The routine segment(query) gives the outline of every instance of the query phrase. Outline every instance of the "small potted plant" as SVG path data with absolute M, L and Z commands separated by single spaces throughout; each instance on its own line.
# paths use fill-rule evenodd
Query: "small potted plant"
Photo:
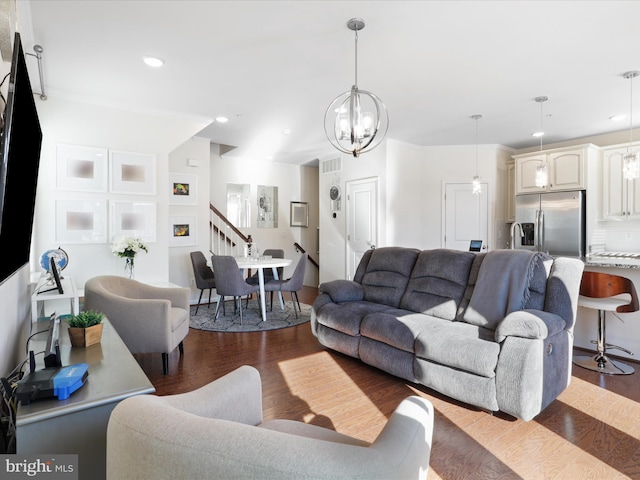
M 86 347 L 100 342 L 103 329 L 102 321 L 105 314 L 96 311 L 88 310 L 72 316 L 65 320 L 69 326 L 68 330 L 72 346 Z

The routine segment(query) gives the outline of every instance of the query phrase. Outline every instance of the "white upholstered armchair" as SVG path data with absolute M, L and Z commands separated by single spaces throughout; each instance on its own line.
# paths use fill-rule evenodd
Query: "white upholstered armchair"
M 168 480 L 193 478 L 222 479 L 345 479 L 349 478 L 376 479 L 426 479 L 430 454 L 433 424 L 433 408 L 429 400 L 412 395 L 401 402 L 375 441 L 371 444 L 324 428 L 290 420 L 272 420 L 263 423 L 261 382 L 257 369 L 244 366 L 190 393 L 168 396 L 141 395 L 125 399 L 112 411 L 107 430 L 107 480 L 131 479 Z
M 132 353 L 162 353 L 164 375 L 168 373 L 168 356 L 177 346 L 183 354 L 183 340 L 189 332 L 189 304 L 190 290 L 186 288 L 171 288 L 157 287 L 119 276 L 97 276 L 86 281 L 85 287 L 84 310 L 96 310 L 104 313 L 126 345 Z

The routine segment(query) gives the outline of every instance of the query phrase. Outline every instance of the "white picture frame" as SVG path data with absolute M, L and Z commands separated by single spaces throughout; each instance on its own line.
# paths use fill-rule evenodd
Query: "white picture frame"
M 113 193 L 143 195 L 156 195 L 156 158 L 155 154 L 150 154 L 116 151 L 110 150 L 109 155 L 110 177 L 110 192 Z
M 57 244 L 64 244 L 91 243 L 98 244 L 107 242 L 107 203 L 103 200 L 81 200 L 74 199 L 70 200 L 56 200 L 56 218 L 55 239 Z
M 56 188 L 60 190 L 79 191 L 103 193 L 108 191 L 108 150 L 104 148 L 64 144 L 56 144 Z
M 110 206 L 110 241 L 121 236 L 128 236 L 140 238 L 144 242 L 152 243 L 156 241 L 156 202 L 127 201 L 111 201 Z
M 197 205 L 197 175 L 178 173 L 169 173 L 169 205 Z
M 169 216 L 169 247 L 193 246 L 197 244 L 196 217 L 194 216 Z

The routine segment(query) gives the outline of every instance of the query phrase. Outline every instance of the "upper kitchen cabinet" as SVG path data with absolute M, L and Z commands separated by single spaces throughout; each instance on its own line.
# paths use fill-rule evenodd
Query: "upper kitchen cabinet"
M 581 190 L 586 189 L 586 166 L 588 161 L 597 161 L 598 148 L 589 144 L 529 153 L 514 156 L 515 162 L 515 195 L 556 191 Z M 546 162 L 548 174 L 547 185 L 542 187 L 536 186 L 536 168 Z
M 510 223 L 515 222 L 515 161 L 512 159 L 506 162 L 506 187 L 505 191 L 506 195 L 505 204 L 505 222 Z
M 625 179 L 623 175 L 623 156 L 627 151 L 627 145 L 623 146 L 616 146 L 603 149 L 602 154 L 602 196 L 601 200 L 602 212 L 602 220 L 620 221 L 621 220 L 640 220 L 640 180 L 636 179 L 632 180 Z

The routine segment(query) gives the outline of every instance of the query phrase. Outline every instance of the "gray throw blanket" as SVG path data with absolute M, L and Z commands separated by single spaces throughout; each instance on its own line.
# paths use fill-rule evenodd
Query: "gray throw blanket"
M 523 309 L 529 296 L 529 287 L 535 270 L 537 254 L 526 250 L 494 250 L 487 253 L 480 267 L 476 284 L 469 304 L 463 317 L 465 322 L 495 330 L 499 324 L 508 313 Z

